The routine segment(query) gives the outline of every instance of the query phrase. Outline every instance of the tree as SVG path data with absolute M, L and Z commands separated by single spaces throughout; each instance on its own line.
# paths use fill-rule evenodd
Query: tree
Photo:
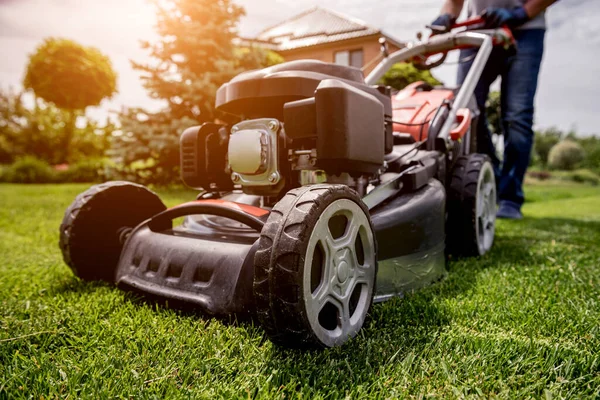
M 218 88 L 243 71 L 267 66 L 282 61 L 281 57 L 272 52 L 254 47 L 246 48 L 235 47 L 234 40 L 237 34 L 236 27 L 245 11 L 232 0 L 168 0 L 157 5 L 157 31 L 162 38 L 154 43 L 142 42 L 142 47 L 149 50 L 156 62 L 146 66 L 132 61 L 133 67 L 142 73 L 143 84 L 152 98 L 165 101 L 166 107 L 159 112 L 152 113 L 139 109 L 125 110 L 120 116 L 123 134 L 115 139 L 113 146 L 113 156 L 123 163 L 122 177 L 147 183 L 151 182 L 168 183 L 176 179 L 179 165 L 179 136 L 185 128 L 207 122 L 213 122 L 216 118 L 227 119 L 215 110 L 215 99 Z
M 94 47 L 86 47 L 67 39 L 47 38 L 30 57 L 24 81 L 24 88 L 32 89 L 35 95 L 55 105 L 66 112 L 67 117 L 64 127 L 64 133 L 61 143 L 63 154 L 61 162 L 68 161 L 71 142 L 74 134 L 77 115 L 82 113 L 89 106 L 98 105 L 104 99 L 112 96 L 116 91 L 116 74 L 109 59 Z
M 420 70 L 414 67 L 413 63 L 397 63 L 382 77 L 379 83 L 383 85 L 389 86 L 397 90 L 401 90 L 412 83 L 420 81 L 430 84 L 434 86 L 443 84 L 435 78 L 429 70 Z
M 236 36 L 236 27 L 245 10 L 230 0 L 170 0 L 157 6 L 157 24 L 156 29 L 162 39 L 155 43 L 142 42 L 142 47 L 149 50 L 151 55 L 158 63 L 154 65 L 144 65 L 134 62 L 133 67 L 142 72 L 144 85 L 152 98 L 166 101 L 172 118 L 188 117 L 199 122 L 211 121 L 215 119 L 214 101 L 216 92 L 220 86 L 244 70 L 235 54 L 234 40 Z M 249 61 L 245 55 L 242 60 Z
M 582 165 L 585 168 L 589 168 L 600 174 L 600 136 L 591 136 L 584 138 L 580 138 L 579 142 L 586 151 L 586 157 Z

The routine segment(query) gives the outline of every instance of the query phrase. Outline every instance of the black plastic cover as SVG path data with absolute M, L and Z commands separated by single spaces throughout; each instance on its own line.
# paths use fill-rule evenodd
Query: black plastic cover
M 408 254 L 426 251 L 444 242 L 445 238 L 445 214 L 446 194 L 443 185 L 435 179 L 430 179 L 427 184 L 415 192 L 410 192 L 403 194 L 383 205 L 378 207 L 372 211 L 371 216 L 378 243 L 378 260 L 382 260 L 398 258 Z
M 197 306 L 207 313 L 217 315 L 223 315 L 233 313 L 249 313 L 253 308 L 252 284 L 254 267 L 253 262 L 257 246 L 247 239 L 225 240 L 216 235 L 208 238 L 192 236 L 178 229 L 161 232 L 153 232 L 145 223 L 135 229 L 126 243 L 119 262 L 116 280 L 118 286 L 148 295 Z
M 360 83 L 364 83 L 364 76 L 361 70 L 355 67 L 347 66 L 315 60 L 305 59 L 307 60 L 298 60 L 286 62 L 262 69 L 250 71 L 241 74 L 234 78 L 232 82 L 241 80 L 256 79 L 263 78 L 275 73 L 296 71 L 297 72 L 305 72 L 309 71 L 337 78 Z
M 316 138 L 317 134 L 317 128 L 316 123 L 317 119 L 316 112 L 316 102 L 314 97 L 287 103 L 284 105 L 284 123 L 286 136 L 291 139 L 295 140 L 314 137 Z
M 247 72 L 239 75 L 219 88 L 216 98 L 216 106 L 218 110 L 247 118 L 270 118 L 283 119 L 284 107 L 286 103 L 313 97 L 316 89 L 323 80 L 336 79 L 370 94 L 376 98 L 382 103 L 386 115 L 392 116 L 391 97 L 380 92 L 377 87 L 372 87 L 365 84 L 361 71 L 351 67 L 347 67 L 311 60 L 304 61 L 295 61 L 260 70 Z
M 184 131 L 180 138 L 180 148 L 181 176 L 184 183 L 189 186 L 195 188 L 202 188 L 206 190 L 214 190 L 218 189 L 222 191 L 230 190 L 234 187 L 229 175 L 225 172 L 228 148 L 228 137 L 226 129 L 224 125 L 209 123 L 202 124 L 204 125 L 189 128 Z
M 381 102 L 374 96 L 336 79 L 330 79 L 320 82 L 315 94 L 316 106 L 317 152 L 317 165 L 329 173 L 338 174 L 342 172 L 359 173 L 374 173 L 383 165 L 385 145 L 385 129 L 384 108 Z

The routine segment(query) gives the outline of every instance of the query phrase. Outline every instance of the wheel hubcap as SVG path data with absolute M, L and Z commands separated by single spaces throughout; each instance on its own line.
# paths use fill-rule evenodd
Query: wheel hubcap
M 478 184 L 478 188 L 476 209 L 477 223 L 476 227 L 479 252 L 482 255 L 491 249 L 494 240 L 496 216 L 496 187 L 493 169 L 489 163 L 485 163 L 482 168 Z
M 324 210 L 313 229 L 308 246 L 304 269 L 304 296 L 308 319 L 315 334 L 326 346 L 333 346 L 344 342 L 356 334 L 362 325 L 371 302 L 375 276 L 375 258 L 374 237 L 367 217 L 364 212 L 354 201 L 342 199 L 334 202 Z
M 349 274 L 349 267 L 347 262 L 345 261 L 340 261 L 337 267 L 337 275 L 339 284 L 343 284 L 347 281 Z

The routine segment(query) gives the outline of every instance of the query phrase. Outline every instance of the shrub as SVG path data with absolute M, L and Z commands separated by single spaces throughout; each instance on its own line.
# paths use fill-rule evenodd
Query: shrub
M 534 178 L 540 180 L 547 180 L 551 178 L 552 178 L 552 174 L 550 172 L 546 171 L 531 171 L 526 174 L 532 178 Z
M 582 163 L 580 167 L 589 169 L 599 174 L 600 174 L 600 136 L 588 136 L 590 137 L 580 138 L 577 142 L 585 149 L 586 155 L 585 159 Z
M 582 183 L 586 183 L 594 185 L 600 184 L 600 177 L 592 171 L 587 169 L 579 169 L 568 173 L 572 181 Z
M 382 77 L 379 83 L 383 85 L 390 86 L 395 89 L 401 90 L 410 84 L 418 81 L 422 81 L 434 86 L 442 84 L 431 73 L 430 71 L 421 71 L 414 67 L 414 65 L 410 63 L 397 63 Z
M 0 178 L 3 182 L 20 183 L 50 183 L 54 181 L 54 173 L 51 167 L 46 162 L 30 156 L 28 156 L 18 160 L 11 165 L 5 168 Z
M 586 157 L 583 148 L 578 144 L 569 140 L 565 140 L 553 146 L 550 151 L 548 159 L 549 166 L 554 169 L 569 170 L 573 170 Z
M 556 128 L 550 128 L 543 131 L 535 132 L 534 145 L 534 153 L 540 163 L 544 167 L 548 165 L 549 154 L 552 148 L 557 145 L 560 141 L 563 135 L 562 131 L 561 131 Z
M 57 172 L 56 182 L 64 183 L 93 183 L 106 181 L 106 173 L 107 161 L 103 159 L 95 159 L 93 158 L 88 160 L 83 160 L 70 165 L 65 169 Z

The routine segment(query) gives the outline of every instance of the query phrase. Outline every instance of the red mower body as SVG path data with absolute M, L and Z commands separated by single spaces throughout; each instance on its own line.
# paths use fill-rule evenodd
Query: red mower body
M 451 102 L 454 98 L 454 91 L 446 88 L 436 88 L 432 90 L 424 90 L 421 88 L 429 86 L 423 82 L 415 82 L 402 90 L 392 97 L 393 119 L 394 122 L 393 127 L 394 132 L 406 134 L 410 134 L 417 143 L 427 139 L 430 124 L 434 117 L 437 110 L 446 101 Z

